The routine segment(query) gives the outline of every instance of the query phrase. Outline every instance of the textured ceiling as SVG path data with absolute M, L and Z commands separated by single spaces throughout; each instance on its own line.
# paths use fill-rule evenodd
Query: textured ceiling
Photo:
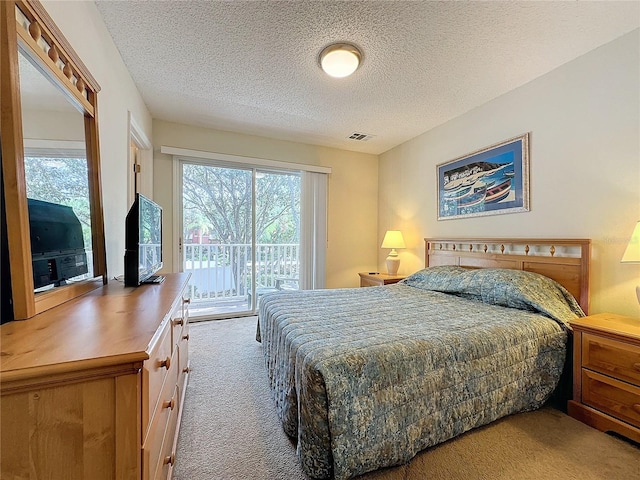
M 175 122 L 377 154 L 395 146 L 534 79 L 571 60 L 640 27 L 640 1 L 615 2 L 565 1 L 536 2 L 396 1 L 96 1 L 97 7 L 153 117 Z M 363 63 L 353 76 L 341 80 L 327 77 L 318 66 L 318 54 L 326 45 L 336 42 L 352 42 L 363 51 Z M 347 139 L 354 131 L 374 136 L 365 142 Z

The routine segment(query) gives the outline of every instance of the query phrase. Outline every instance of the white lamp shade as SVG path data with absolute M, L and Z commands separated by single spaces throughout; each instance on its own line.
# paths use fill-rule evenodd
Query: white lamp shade
M 621 261 L 627 263 L 640 263 L 640 220 L 636 225 L 633 232 L 630 240 L 626 249 L 624 253 Z
M 348 44 L 335 44 L 327 47 L 321 52 L 320 59 L 320 63 L 323 70 L 329 75 L 336 78 L 343 78 L 352 74 L 359 66 L 361 58 L 361 54 L 357 48 Z
M 405 243 L 401 232 L 399 231 L 390 230 L 386 232 L 382 243 L 381 248 L 389 248 L 393 249 L 398 248 L 405 248 Z

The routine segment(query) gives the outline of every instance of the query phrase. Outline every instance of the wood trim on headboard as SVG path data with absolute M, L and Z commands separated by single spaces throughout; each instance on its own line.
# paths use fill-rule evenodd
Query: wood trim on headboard
M 534 272 L 547 276 L 564 286 L 577 300 L 587 315 L 589 310 L 591 239 L 501 238 L 442 238 L 425 238 L 425 266 L 456 265 L 468 268 L 498 268 L 515 269 Z

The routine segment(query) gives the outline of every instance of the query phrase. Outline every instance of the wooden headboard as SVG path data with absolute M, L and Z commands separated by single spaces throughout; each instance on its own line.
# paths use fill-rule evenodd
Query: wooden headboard
M 514 238 L 425 238 L 425 266 L 454 265 L 470 268 L 500 268 L 524 270 L 544 275 L 560 283 L 577 299 L 583 310 L 587 315 L 589 310 L 590 266 L 591 240 L 587 239 L 536 239 Z

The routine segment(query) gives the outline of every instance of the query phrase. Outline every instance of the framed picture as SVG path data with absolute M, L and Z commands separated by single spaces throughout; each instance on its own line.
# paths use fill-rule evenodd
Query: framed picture
M 479 216 L 529 211 L 529 133 L 522 135 L 438 165 L 437 170 L 437 182 L 438 220 L 443 220 Z

